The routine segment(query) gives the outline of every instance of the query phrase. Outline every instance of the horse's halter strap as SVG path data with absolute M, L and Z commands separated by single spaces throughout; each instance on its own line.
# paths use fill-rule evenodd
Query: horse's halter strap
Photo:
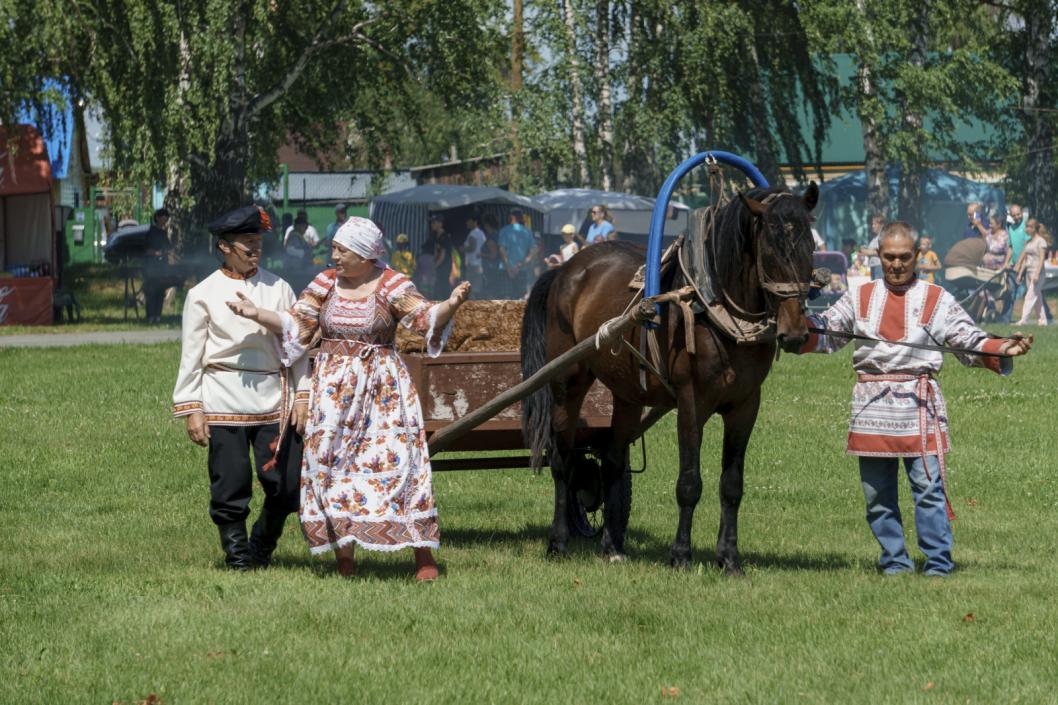
M 773 297 L 781 300 L 795 298 L 803 299 L 808 296 L 810 284 L 796 281 L 776 281 L 768 276 L 763 267 L 763 259 L 759 241 L 768 225 L 761 215 L 760 229 L 755 235 L 757 251 L 755 259 L 758 280 L 762 289 Z M 771 194 L 762 200 L 762 205 L 767 207 L 780 197 L 796 197 L 792 194 L 783 192 Z M 787 230 L 792 229 L 790 225 L 786 225 Z
M 774 338 L 779 301 L 808 294 L 808 285 L 774 280 L 768 277 L 761 263 L 760 251 L 762 247 L 759 241 L 766 233 L 754 229 L 768 227 L 767 223 L 754 223 L 751 216 L 750 230 L 746 235 L 750 248 L 756 247 L 759 252 L 751 252 L 754 262 L 752 266 L 757 277 L 759 290 L 764 293 L 764 311 L 748 311 L 732 298 L 726 286 L 722 284 L 716 267 L 721 247 L 716 232 L 718 205 L 706 208 L 695 236 L 696 249 L 689 250 L 694 260 L 688 260 L 688 247 L 676 247 L 679 262 L 684 278 L 694 286 L 698 300 L 694 313 L 705 312 L 716 330 L 739 344 L 755 344 Z M 773 194 L 765 199 L 764 204 L 771 204 L 778 196 L 791 194 Z M 694 318 L 693 313 L 688 313 L 685 318 Z

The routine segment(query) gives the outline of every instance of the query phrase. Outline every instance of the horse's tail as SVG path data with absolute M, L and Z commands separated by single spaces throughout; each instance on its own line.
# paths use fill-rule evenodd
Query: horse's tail
M 547 362 L 546 355 L 547 302 L 550 289 L 560 269 L 552 269 L 541 275 L 532 287 L 523 316 L 521 336 L 521 359 L 523 379 L 527 379 L 540 370 Z M 523 401 L 522 427 L 524 440 L 531 452 L 531 463 L 534 470 L 539 471 L 543 463 L 544 454 L 552 451 L 552 439 L 551 418 L 553 399 L 550 384 L 546 384 Z

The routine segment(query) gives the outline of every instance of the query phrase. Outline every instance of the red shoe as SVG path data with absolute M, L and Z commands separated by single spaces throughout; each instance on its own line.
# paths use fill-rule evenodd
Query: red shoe
M 415 577 L 416 582 L 431 582 L 437 580 L 439 576 L 439 571 L 431 552 L 430 548 L 414 548 L 416 568 Z

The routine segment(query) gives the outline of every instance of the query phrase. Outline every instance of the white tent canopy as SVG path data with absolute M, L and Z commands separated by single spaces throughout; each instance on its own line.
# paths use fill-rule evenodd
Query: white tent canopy
M 508 214 L 513 207 L 521 208 L 528 217 L 528 224 L 531 229 L 538 231 L 543 220 L 543 207 L 527 197 L 497 188 L 439 184 L 427 184 L 378 196 L 371 200 L 369 213 L 372 220 L 381 228 L 389 239 L 399 233 L 408 233 L 413 251 L 418 251 L 428 232 L 430 215 L 438 213 L 446 217 L 446 227 L 455 234 L 462 235 L 463 223 L 458 221 L 471 213 L 481 214 L 492 213 L 501 226 L 506 223 Z
M 545 210 L 543 232 L 558 235 L 563 225 L 570 224 L 579 230 L 582 224 L 590 215 L 591 208 L 598 204 L 605 204 L 613 215 L 615 228 L 621 234 L 643 236 L 649 235 L 650 222 L 656 199 L 637 195 L 588 189 L 561 189 L 538 195 L 532 199 L 539 209 Z M 664 235 L 675 236 L 687 230 L 690 208 L 681 203 L 669 203 Z

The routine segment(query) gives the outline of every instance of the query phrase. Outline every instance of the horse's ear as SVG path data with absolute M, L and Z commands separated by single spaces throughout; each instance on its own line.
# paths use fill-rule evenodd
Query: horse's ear
M 807 211 L 812 211 L 818 203 L 819 189 L 815 181 L 811 181 L 803 197 L 803 202 Z
M 745 207 L 751 211 L 755 215 L 763 218 L 767 210 L 765 205 L 745 195 L 741 192 L 737 195 Z

